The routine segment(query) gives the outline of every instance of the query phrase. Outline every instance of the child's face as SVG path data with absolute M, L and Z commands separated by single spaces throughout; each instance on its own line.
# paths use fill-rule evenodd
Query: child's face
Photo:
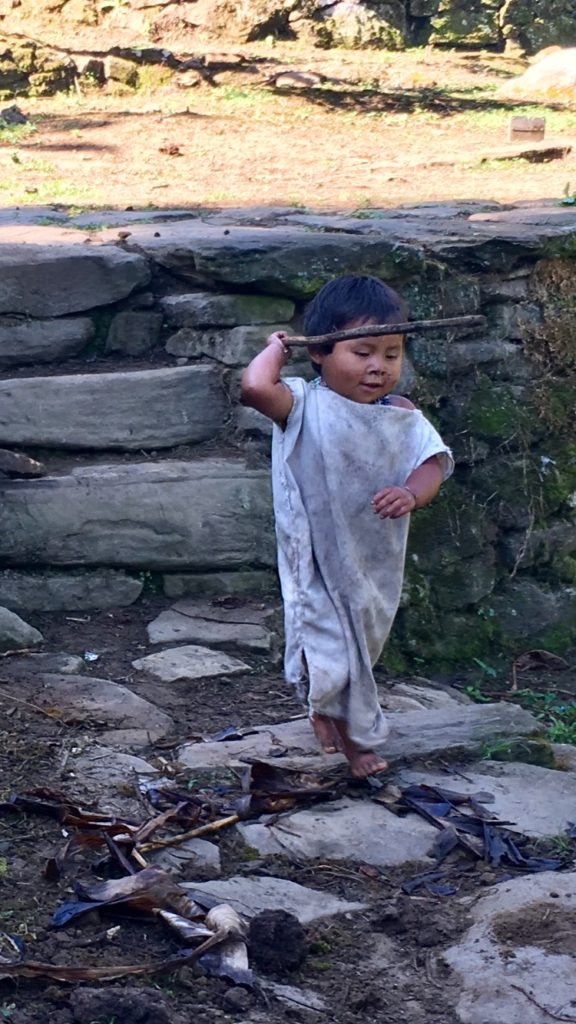
M 335 343 L 331 353 L 314 352 L 314 361 L 320 364 L 322 378 L 329 388 L 347 399 L 361 403 L 367 404 L 392 392 L 401 374 L 403 350 L 403 335 L 390 335 L 388 336 L 372 336 Z M 346 329 L 362 326 L 363 322 L 356 321 L 346 325 Z

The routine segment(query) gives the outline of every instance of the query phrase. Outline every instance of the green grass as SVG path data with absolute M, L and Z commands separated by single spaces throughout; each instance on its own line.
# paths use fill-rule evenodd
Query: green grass
M 564 700 L 552 691 L 542 692 L 527 688 L 518 690 L 510 694 L 513 702 L 531 711 L 538 720 L 542 722 L 546 729 L 546 737 L 550 742 L 576 745 L 576 693 L 573 700 Z M 490 698 L 489 687 L 486 692 L 479 686 L 468 686 L 465 691 L 474 701 L 483 702 Z
M 0 196 L 3 203 L 22 205 L 33 203 L 49 204 L 58 203 L 65 205 L 81 203 L 85 204 L 105 205 L 105 196 L 100 190 L 98 186 L 91 187 L 82 185 L 76 185 L 71 181 L 60 179 L 54 179 L 36 183 L 32 186 L 27 185 L 20 176 L 12 175 L 9 179 L 5 174 L 0 183 Z
M 547 135 L 573 131 L 576 127 L 576 111 L 570 110 L 552 110 L 547 107 L 535 105 L 519 106 L 511 105 L 504 108 L 497 106 L 491 107 L 481 110 L 474 110 L 466 111 L 452 115 L 452 124 L 481 129 L 492 129 L 496 131 L 507 127 L 511 116 L 544 117 L 546 121 L 546 131 Z
M 0 143 L 16 144 L 31 135 L 37 131 L 36 125 L 29 122 L 25 124 L 6 124 L 0 117 Z

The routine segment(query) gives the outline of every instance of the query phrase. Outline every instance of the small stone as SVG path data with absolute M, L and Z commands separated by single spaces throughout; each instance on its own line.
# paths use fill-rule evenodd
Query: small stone
M 237 674 L 251 672 L 250 666 L 239 660 L 205 647 L 194 645 L 188 645 L 155 653 L 132 662 L 133 667 L 149 674 L 165 682 L 171 682 Z
M 226 1009 L 232 1012 L 243 1013 L 249 1010 L 252 1006 L 254 1002 L 254 997 L 252 993 L 246 989 L 238 986 L 238 987 L 229 988 L 224 995 L 223 1000 Z
M 281 974 L 295 970 L 304 962 L 307 954 L 307 940 L 305 931 L 297 917 L 293 914 L 281 909 L 262 911 L 250 920 L 248 942 L 250 956 L 261 970 L 274 974 Z
M 106 352 L 118 352 L 131 356 L 137 356 L 149 353 L 158 342 L 162 326 L 163 318 L 161 313 L 139 310 L 126 310 L 118 313 L 113 319 L 108 332 L 105 348 Z
M 206 604 L 182 601 L 179 605 L 160 614 L 147 628 L 148 636 L 151 643 L 166 643 L 182 641 L 192 641 L 198 644 L 208 644 L 216 646 L 231 645 L 246 649 L 265 652 L 270 651 L 273 641 L 273 634 L 259 623 L 251 621 L 234 621 L 242 618 L 243 610 L 238 608 L 238 614 L 231 619 L 226 613 L 226 609 L 213 608 Z M 244 613 L 249 620 L 251 609 L 247 608 Z
M 15 613 L 4 607 L 0 607 L 0 651 L 4 652 L 25 649 L 43 642 L 45 638 L 38 630 L 28 624 Z

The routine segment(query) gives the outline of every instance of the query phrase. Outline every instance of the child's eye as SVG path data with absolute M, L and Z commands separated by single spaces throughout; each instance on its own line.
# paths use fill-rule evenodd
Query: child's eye
M 361 350 L 357 350 L 355 354 L 362 357 L 367 358 L 370 354 L 369 352 Z

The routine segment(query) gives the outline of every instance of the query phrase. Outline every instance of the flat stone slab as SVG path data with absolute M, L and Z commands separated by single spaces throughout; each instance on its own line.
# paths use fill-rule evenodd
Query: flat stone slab
M 261 624 L 271 613 L 272 609 L 258 608 L 247 604 L 238 608 L 230 609 L 203 601 L 184 600 L 162 613 L 146 627 L 150 643 L 171 643 L 177 641 L 190 641 L 200 644 L 209 644 L 214 646 L 231 645 L 250 650 L 266 652 L 271 649 L 275 635 Z
M 471 794 L 481 791 L 493 794 L 494 801 L 486 804 L 487 809 L 502 821 L 513 822 L 512 829 L 533 837 L 542 837 L 559 835 L 565 832 L 569 821 L 576 821 L 576 773 L 557 771 L 530 764 L 485 762 L 465 768 L 466 779 L 459 776 L 451 778 L 444 773 L 409 771 L 401 771 L 399 781 L 401 785 L 424 783 Z
M 13 651 L 29 648 L 43 642 L 44 638 L 39 631 L 27 623 L 14 612 L 5 607 L 0 607 L 0 652 Z
M 135 796 L 127 795 L 126 788 L 138 776 L 154 777 L 160 774 L 154 767 L 141 757 L 98 744 L 82 748 L 78 754 L 73 752 L 67 763 L 68 777 L 75 787 L 81 786 L 86 790 L 91 800 L 96 801 L 99 809 L 103 811 L 130 817 L 139 822 L 146 817 L 142 802 Z
M 403 712 L 407 711 L 450 709 L 458 705 L 472 703 L 469 697 L 461 692 L 448 686 L 442 687 L 436 687 L 431 684 L 412 682 L 405 683 L 384 684 L 378 687 L 380 702 L 385 710 L 391 712 Z
M 45 652 L 40 653 L 31 653 L 24 655 L 15 655 L 5 660 L 2 666 L 4 676 L 10 678 L 24 675 L 53 673 L 63 675 L 78 675 L 86 671 L 86 662 L 82 657 L 64 652 Z
M 185 871 L 187 879 L 193 877 L 199 880 L 218 878 L 221 874 L 221 860 L 219 846 L 201 838 L 193 838 L 175 846 L 155 851 L 148 856 L 149 862 L 157 865 L 165 870 L 178 874 Z
M 503 703 L 456 705 L 452 708 L 398 713 L 390 716 L 392 731 L 383 749 L 390 763 L 406 761 L 436 753 L 477 750 L 486 741 L 500 735 L 528 735 L 539 730 L 541 725 L 530 713 L 516 705 Z M 275 755 L 275 763 L 314 770 L 330 767 L 346 761 L 341 755 L 325 755 L 319 752 L 308 722 L 306 718 L 270 726 L 257 727 L 255 733 L 237 741 L 185 744 L 179 749 L 178 759 L 189 768 L 211 768 L 225 765 L 240 766 L 251 758 L 265 759 Z M 277 756 L 278 750 L 285 750 L 285 755 L 278 761 Z
M 82 449 L 126 450 L 171 447 L 179 444 L 196 443 L 212 438 L 221 430 L 228 413 L 228 405 L 217 370 L 212 366 L 191 366 L 122 372 L 22 378 L 0 381 L 0 444 Z
M 231 905 L 242 915 L 250 918 L 267 909 L 282 909 L 292 913 L 305 925 L 333 916 L 364 909 L 365 903 L 348 901 L 303 886 L 288 880 L 271 877 L 245 877 L 239 876 L 224 880 L 201 883 L 181 883 L 184 889 L 196 889 Z
M 414 814 L 400 818 L 381 804 L 369 801 L 343 799 L 339 801 L 316 806 L 281 818 L 277 824 L 241 824 L 237 826 L 246 844 L 256 849 L 262 855 L 281 855 L 296 859 L 351 860 L 379 866 L 393 866 L 425 858 L 437 835 L 437 829 Z
M 89 566 L 123 567 L 148 570 L 241 568 L 248 564 L 263 567 L 275 564 L 269 472 L 265 469 L 251 469 L 241 459 L 205 458 L 192 462 L 168 461 L 81 467 L 64 476 L 31 481 L 0 481 L 0 560 L 6 565 Z
M 277 593 L 278 589 L 277 577 L 271 572 L 254 570 L 210 573 L 175 573 L 164 575 L 163 580 L 163 589 L 166 596 L 172 598 L 180 598 L 187 596 L 194 598 L 217 597 L 227 597 L 231 595 L 269 593 Z
M 70 723 L 81 723 L 96 730 L 102 743 L 116 747 L 125 745 L 144 746 L 163 737 L 171 730 L 173 723 L 170 717 L 150 702 L 138 696 L 126 687 L 106 679 L 96 677 L 53 674 L 49 673 L 26 682 L 18 679 L 18 697 L 24 694 L 35 703 L 59 712 L 63 720 Z
M 150 281 L 151 272 L 145 258 L 139 253 L 126 251 L 114 245 L 85 246 L 68 244 L 43 245 L 35 244 L 2 244 L 0 248 L 0 313 L 53 317 L 88 310 L 115 302 L 128 296 L 134 289 L 145 286 Z
M 210 677 L 227 676 L 242 673 L 248 673 L 252 670 L 247 664 L 222 652 L 213 651 L 208 648 L 196 645 L 184 646 L 154 653 L 131 663 L 133 667 L 165 682 L 192 681 Z
M 97 571 L 78 573 L 52 572 L 48 571 L 40 573 L 15 570 L 0 570 L 0 603 L 15 611 L 72 611 L 121 607 L 132 604 L 142 593 L 143 585 L 141 581 L 122 572 L 102 569 Z
M 456 976 L 461 993 L 456 1009 L 458 1019 L 464 1024 L 486 1024 L 499 1021 L 509 1024 L 550 1024 L 551 1019 L 570 1021 L 574 1016 L 574 960 L 576 921 L 576 871 L 566 873 L 546 872 L 501 883 L 471 908 L 473 925 L 458 943 L 441 954 Z
M 246 294 L 217 294 L 213 292 L 197 292 L 183 295 L 169 296 L 161 300 L 161 306 L 168 322 L 176 327 L 234 327 L 242 325 L 265 324 L 273 324 L 277 321 L 287 321 L 291 319 L 295 310 L 294 304 L 287 299 Z
M 93 321 L 88 318 L 75 318 L 58 320 L 24 320 L 4 316 L 0 321 L 0 368 L 59 361 L 77 354 L 87 345 L 94 335 L 95 330 Z

